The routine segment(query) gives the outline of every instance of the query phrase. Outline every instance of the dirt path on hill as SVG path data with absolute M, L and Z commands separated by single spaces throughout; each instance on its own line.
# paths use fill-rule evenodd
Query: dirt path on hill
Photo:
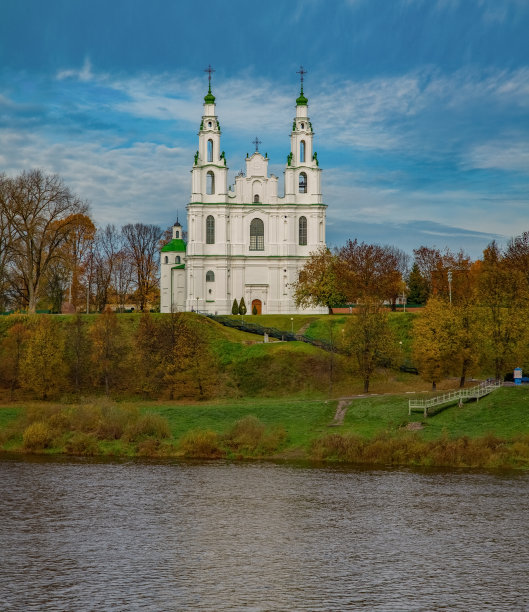
M 304 335 L 308 328 L 310 327 L 311 323 L 309 322 L 305 324 L 296 332 L 296 335 Z
M 338 426 L 343 424 L 345 416 L 350 405 L 352 400 L 350 399 L 340 399 L 338 403 L 336 411 L 333 422 L 328 426 Z

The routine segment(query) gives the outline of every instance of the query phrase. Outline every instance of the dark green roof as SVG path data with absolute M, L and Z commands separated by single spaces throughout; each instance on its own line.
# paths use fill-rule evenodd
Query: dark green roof
M 306 106 L 308 103 L 308 99 L 304 96 L 303 89 L 302 87 L 301 89 L 300 96 L 296 99 L 296 103 L 298 106 L 303 105 L 301 106 Z
M 179 264 L 181 265 L 176 265 L 171 268 L 173 269 L 185 269 L 185 264 Z
M 204 97 L 204 102 L 207 104 L 214 104 L 215 102 L 215 97 L 212 93 L 211 90 L 211 86 L 209 86 L 208 94 Z
M 181 239 L 172 239 L 171 241 L 162 247 L 161 252 L 186 252 L 186 243 Z

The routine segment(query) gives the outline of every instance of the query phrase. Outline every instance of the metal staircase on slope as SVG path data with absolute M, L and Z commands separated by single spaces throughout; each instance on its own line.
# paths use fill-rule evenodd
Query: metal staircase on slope
M 464 399 L 475 399 L 477 400 L 502 386 L 502 381 L 486 381 L 474 387 L 450 392 L 427 399 L 409 399 L 409 416 L 412 411 L 423 411 L 424 417 L 428 417 L 429 409 L 458 401 L 460 405 Z

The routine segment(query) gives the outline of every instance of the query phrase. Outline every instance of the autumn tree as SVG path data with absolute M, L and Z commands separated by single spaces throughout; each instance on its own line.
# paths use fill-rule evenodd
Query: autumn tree
M 9 385 L 11 400 L 15 391 L 20 386 L 21 378 L 21 365 L 23 361 L 25 350 L 30 333 L 27 325 L 21 322 L 15 322 L 8 330 L 1 344 L 1 372 L 3 380 Z
M 216 360 L 211 350 L 204 330 L 199 323 L 183 313 L 174 312 L 163 316 L 160 321 L 159 333 L 161 362 L 160 362 L 164 385 L 168 393 L 170 399 L 183 398 L 203 399 L 212 395 L 216 391 L 218 384 L 218 368 Z
M 391 305 L 391 309 L 395 312 L 398 299 L 406 294 L 406 284 L 405 280 L 408 276 L 409 272 L 410 259 L 410 255 L 404 251 L 394 246 L 387 245 L 383 248 L 393 255 L 396 266 L 396 268 L 400 274 L 400 282 L 393 285 L 393 293 L 389 299 Z
M 359 374 L 362 378 L 364 387 L 364 393 L 368 393 L 371 380 L 377 368 L 390 365 L 395 356 L 396 340 L 393 333 L 388 324 L 388 310 L 381 308 L 380 301 L 367 298 L 357 306 L 355 313 L 347 320 L 344 330 L 344 347 L 348 353 L 352 355 L 356 361 Z
M 41 294 L 43 280 L 50 265 L 59 255 L 60 249 L 68 239 L 73 228 L 75 215 L 87 213 L 87 206 L 65 186 L 57 175 L 46 175 L 39 170 L 27 171 L 12 179 L 5 179 L 0 203 L 6 220 L 11 229 L 13 239 L 10 248 L 10 260 L 14 270 L 14 278 L 30 313 L 35 313 L 37 302 Z
M 522 270 L 512 267 L 510 260 L 505 258 L 494 240 L 485 250 L 478 278 L 478 296 L 481 318 L 481 324 L 484 331 L 482 350 L 482 361 L 484 366 L 492 368 L 497 379 L 502 378 L 506 370 L 515 367 L 524 356 L 528 337 L 527 320 L 529 313 L 529 292 L 526 277 Z
M 44 400 L 56 395 L 66 388 L 66 363 L 64 357 L 64 335 L 58 320 L 50 316 L 38 316 L 31 330 L 22 364 L 22 383 L 23 387 L 32 391 L 39 397 Z
M 520 235 L 510 239 L 504 253 L 504 258 L 507 265 L 512 269 L 522 272 L 525 276 L 526 280 L 529 286 L 529 232 L 525 231 Z
M 136 223 L 123 226 L 122 231 L 127 251 L 131 258 L 136 278 L 136 297 L 139 308 L 143 313 L 149 303 L 154 301 L 157 297 L 158 283 L 158 263 L 157 259 L 160 239 L 162 235 L 161 229 L 155 225 Z
M 164 327 L 159 320 L 154 320 L 148 311 L 141 316 L 135 335 L 135 359 L 137 367 L 136 386 L 141 393 L 149 398 L 160 393 L 163 387 L 164 371 L 164 362 L 167 357 L 167 351 L 172 351 L 172 347 L 163 337 Z
M 91 348 L 85 319 L 77 312 L 65 325 L 65 352 L 69 369 L 69 376 L 73 389 L 78 393 L 85 386 L 89 378 L 90 366 L 90 354 Z
M 89 332 L 92 346 L 91 353 L 91 370 L 96 381 L 100 383 L 104 384 L 105 392 L 108 396 L 111 388 L 115 387 L 120 377 L 122 363 L 124 359 L 125 347 L 123 332 L 119 324 L 117 316 L 108 306 L 97 318 L 91 327 Z
M 292 284 L 294 301 L 297 307 L 324 306 L 328 308 L 330 315 L 332 311 L 332 306 L 345 302 L 346 298 L 341 288 L 338 265 L 338 258 L 326 247 L 322 247 L 317 251 L 311 254 L 307 262 L 301 270 L 297 281 Z
M 441 298 L 432 297 L 415 321 L 413 328 L 413 357 L 422 378 L 432 384 L 432 390 L 436 389 L 437 383 L 447 376 L 451 369 L 457 352 L 457 345 L 454 339 L 457 334 L 457 328 L 455 318 L 449 304 Z
M 355 239 L 354 241 L 348 240 L 345 246 L 339 250 L 339 277 L 342 290 L 348 301 L 357 303 L 389 300 L 402 289 L 402 278 L 399 268 L 398 257 L 392 249 L 374 244 L 360 243 Z

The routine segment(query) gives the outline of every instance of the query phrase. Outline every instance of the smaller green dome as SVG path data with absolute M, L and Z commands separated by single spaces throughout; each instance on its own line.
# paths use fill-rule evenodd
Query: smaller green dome
M 214 104 L 215 102 L 215 97 L 212 93 L 211 90 L 211 86 L 209 86 L 208 94 L 204 97 L 204 102 L 207 104 Z
M 186 243 L 181 239 L 173 239 L 161 248 L 161 252 L 186 252 Z
M 306 106 L 308 103 L 308 99 L 304 96 L 303 89 L 302 87 L 301 90 L 300 95 L 296 100 L 296 104 L 299 106 Z

